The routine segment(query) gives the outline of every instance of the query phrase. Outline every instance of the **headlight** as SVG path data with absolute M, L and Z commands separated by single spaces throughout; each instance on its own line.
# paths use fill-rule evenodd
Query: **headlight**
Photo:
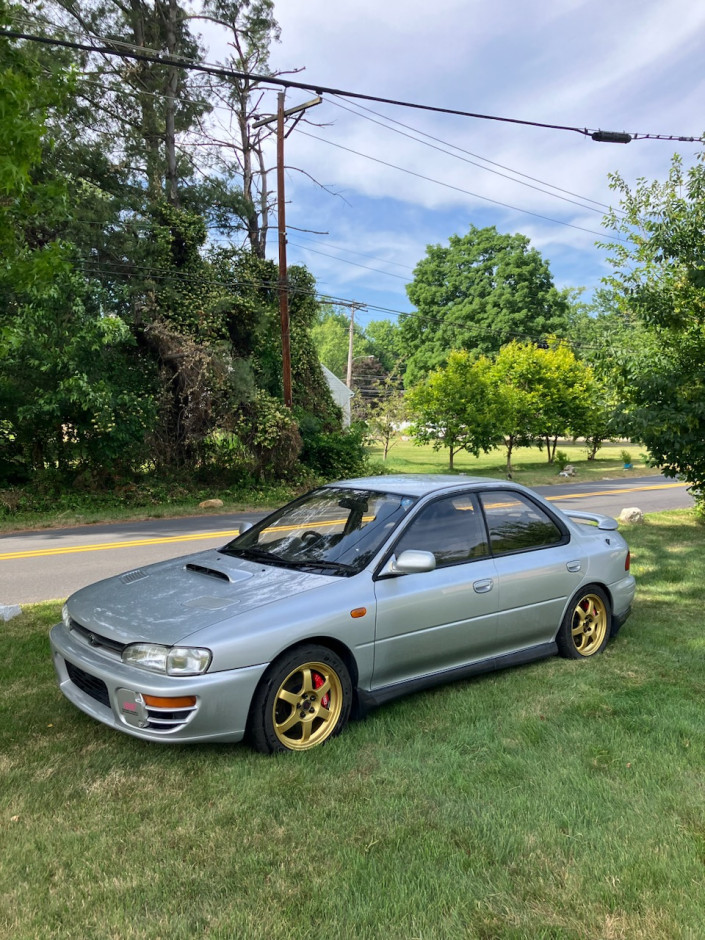
M 122 654 L 122 661 L 127 664 L 134 665 L 152 671 L 175 676 L 199 675 L 206 672 L 211 662 L 211 651 L 202 648 L 168 647 L 154 644 L 138 643 L 126 647 Z
M 67 629 L 70 629 L 71 625 L 71 618 L 68 609 L 68 605 L 65 603 L 62 608 L 62 620 Z

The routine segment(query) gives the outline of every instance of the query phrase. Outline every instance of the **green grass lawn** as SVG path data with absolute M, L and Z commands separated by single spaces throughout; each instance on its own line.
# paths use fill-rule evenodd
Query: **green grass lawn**
M 588 462 L 585 444 L 568 441 L 559 443 L 559 449 L 567 455 L 576 472 L 571 480 L 581 482 L 598 481 L 603 478 L 618 479 L 659 473 L 659 469 L 647 467 L 638 445 L 619 443 L 607 443 L 599 450 L 594 460 Z M 434 451 L 431 445 L 416 446 L 412 440 L 399 437 L 389 451 L 387 461 L 382 461 L 383 452 L 380 447 L 370 448 L 370 457 L 380 472 L 422 473 L 440 473 L 449 472 L 448 450 Z M 512 458 L 512 479 L 529 486 L 544 484 L 558 484 L 569 482 L 559 476 L 558 466 L 547 462 L 546 452 L 535 448 L 524 447 L 516 450 Z M 497 449 L 487 454 L 481 454 L 477 459 L 465 451 L 454 456 L 454 472 L 501 478 L 506 478 L 506 449 Z M 632 455 L 632 469 L 625 470 L 621 454 L 625 449 Z
M 94 722 L 63 699 L 56 686 L 47 643 L 48 628 L 60 617 L 58 604 L 33 606 L 0 628 L 5 639 L 0 682 L 0 937 L 33 938 L 224 938 L 371 938 L 646 938 L 702 937 L 705 905 L 705 740 L 702 733 L 705 667 L 701 588 L 705 580 L 705 532 L 686 511 L 647 517 L 646 525 L 627 529 L 639 588 L 634 614 L 602 657 L 582 663 L 553 659 L 416 695 L 386 706 L 317 751 L 266 758 L 240 746 L 162 746 L 140 742 Z

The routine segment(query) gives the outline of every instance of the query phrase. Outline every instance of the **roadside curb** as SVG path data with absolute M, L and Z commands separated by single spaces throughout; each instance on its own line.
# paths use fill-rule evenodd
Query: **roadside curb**
M 6 622 L 19 615 L 22 611 L 21 605 L 0 605 L 0 619 Z

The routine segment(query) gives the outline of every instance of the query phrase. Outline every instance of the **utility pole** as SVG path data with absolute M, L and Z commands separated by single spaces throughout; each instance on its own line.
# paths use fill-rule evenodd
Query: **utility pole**
M 286 246 L 284 151 L 285 132 L 284 132 L 285 118 L 292 114 L 302 112 L 308 108 L 321 103 L 322 99 L 318 97 L 306 103 L 287 110 L 284 110 L 285 92 L 278 92 L 278 103 L 277 114 L 259 120 L 252 125 L 256 128 L 276 121 L 277 129 L 277 185 L 278 219 L 279 275 L 278 285 L 282 348 L 283 391 L 285 405 L 291 410 L 293 403 L 291 373 L 290 332 Z
M 350 310 L 349 341 L 348 348 L 347 375 L 346 385 L 349 389 L 351 388 L 352 376 L 353 354 L 354 326 L 354 319 L 356 311 L 363 308 L 363 304 L 354 303 L 350 303 Z
M 291 410 L 293 403 L 291 377 L 290 332 L 286 251 L 285 198 L 284 179 L 284 106 L 285 92 L 278 92 L 277 129 L 277 166 L 279 277 L 279 301 L 282 347 L 283 388 L 285 405 Z

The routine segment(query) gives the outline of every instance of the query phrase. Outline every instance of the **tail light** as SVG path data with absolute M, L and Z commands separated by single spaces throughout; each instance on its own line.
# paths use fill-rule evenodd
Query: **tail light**
M 625 571 L 628 572 L 630 571 L 631 557 L 631 553 L 628 549 L 625 560 Z

